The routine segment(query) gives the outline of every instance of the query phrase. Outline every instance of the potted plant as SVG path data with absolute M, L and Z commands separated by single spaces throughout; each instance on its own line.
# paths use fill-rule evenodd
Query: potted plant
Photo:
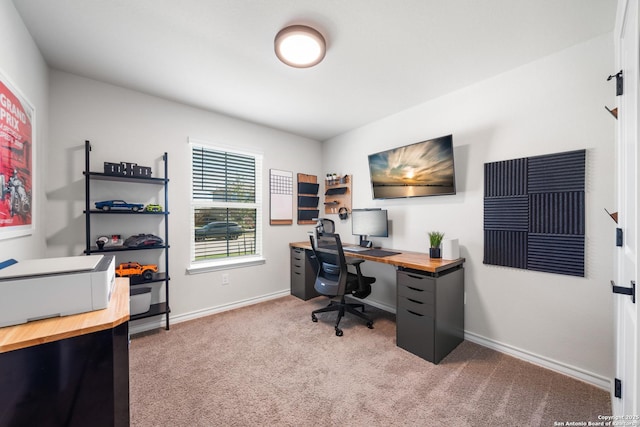
M 429 237 L 430 243 L 429 256 L 432 258 L 441 258 L 441 251 L 440 246 L 445 233 L 442 232 L 435 231 L 427 233 Z

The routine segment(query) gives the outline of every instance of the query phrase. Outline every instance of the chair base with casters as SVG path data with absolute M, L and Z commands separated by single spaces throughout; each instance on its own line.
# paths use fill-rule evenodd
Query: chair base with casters
M 341 319 L 348 312 L 366 321 L 367 327 L 373 330 L 373 321 L 364 314 L 364 303 L 348 303 L 345 298 L 347 294 L 362 299 L 371 294 L 371 284 L 377 280 L 373 277 L 362 276 L 360 265 L 364 260 L 358 259 L 346 261 L 339 234 L 318 232 L 315 237 L 310 235 L 311 245 L 318 268 L 314 287 L 317 292 L 328 297 L 336 297 L 340 299 L 331 301 L 328 306 L 313 311 L 311 317 L 313 322 L 318 322 L 317 313 L 337 311 L 338 315 L 335 327 L 336 336 L 342 336 L 343 332 L 339 327 Z M 355 267 L 356 273 L 349 272 L 347 266 Z
M 338 317 L 334 328 L 337 336 L 343 336 L 343 331 L 339 327 L 340 322 L 346 311 L 347 312 L 361 318 L 367 322 L 366 324 L 369 329 L 373 329 L 373 321 L 368 316 L 364 314 L 364 304 L 360 303 L 347 303 L 344 296 L 343 295 L 339 301 L 331 301 L 329 305 L 323 308 L 312 311 L 311 317 L 313 322 L 319 322 L 316 314 L 328 312 L 338 311 Z M 363 311 L 357 311 L 358 308 Z

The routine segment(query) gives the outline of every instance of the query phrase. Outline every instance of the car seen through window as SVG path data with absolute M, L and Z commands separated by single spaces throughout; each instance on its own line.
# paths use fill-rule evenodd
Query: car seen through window
M 195 228 L 195 237 L 196 241 L 202 241 L 208 239 L 215 239 L 236 240 L 244 231 L 242 227 L 236 222 L 216 221 L 207 224 L 201 227 Z

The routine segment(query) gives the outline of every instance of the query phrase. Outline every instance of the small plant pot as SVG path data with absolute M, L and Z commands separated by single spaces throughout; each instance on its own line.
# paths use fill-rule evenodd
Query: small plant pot
M 439 248 L 429 248 L 429 254 L 430 258 L 441 258 L 441 248 L 437 247 Z

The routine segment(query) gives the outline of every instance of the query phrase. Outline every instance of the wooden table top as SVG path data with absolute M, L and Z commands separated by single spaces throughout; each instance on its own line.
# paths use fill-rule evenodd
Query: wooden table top
M 113 328 L 129 320 L 129 278 L 117 278 L 108 307 L 104 309 L 72 315 L 46 319 L 0 328 L 0 353 L 16 350 L 55 341 Z
M 414 252 L 395 249 L 390 249 L 380 248 L 384 250 L 396 252 L 400 252 L 399 254 L 383 257 L 379 257 L 367 255 L 366 252 L 352 252 L 344 251 L 345 257 L 351 257 L 407 268 L 434 273 L 442 272 L 465 262 L 465 258 L 459 258 L 455 260 L 450 260 L 439 258 L 430 258 L 427 253 Z M 290 243 L 290 247 L 302 248 L 311 250 L 311 246 L 310 242 L 297 242 Z M 346 244 L 342 246 L 355 246 Z

